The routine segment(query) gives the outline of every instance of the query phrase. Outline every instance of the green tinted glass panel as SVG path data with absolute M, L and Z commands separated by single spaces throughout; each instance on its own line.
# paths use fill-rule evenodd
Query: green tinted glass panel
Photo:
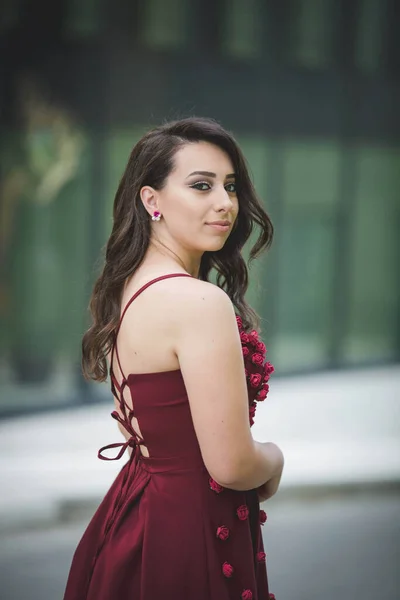
M 147 0 L 142 3 L 140 19 L 139 35 L 142 43 L 149 47 L 156 48 L 178 48 L 184 45 L 187 39 L 187 33 L 188 31 L 187 22 L 190 6 L 190 4 L 184 0 Z
M 274 342 L 275 360 L 281 370 L 326 366 L 329 360 L 329 339 L 332 298 L 332 282 L 334 262 L 335 216 L 338 188 L 339 149 L 335 143 L 296 142 L 283 145 L 283 217 L 276 235 L 278 263 L 277 288 L 277 336 Z
M 67 113 L 54 104 L 54 120 L 48 119 L 45 126 L 11 132 L 7 136 L 7 155 L 1 162 L 5 184 L 1 220 L 6 219 L 9 225 L 7 238 L 2 240 L 6 261 L 6 268 L 2 298 L 7 299 L 0 308 L 1 325 L 4 334 L 0 375 L 1 391 L 0 412 L 24 408 L 50 407 L 70 402 L 75 392 L 80 354 L 80 347 L 86 312 L 89 265 L 91 167 L 91 146 L 88 132 L 77 126 Z
M 266 198 L 267 190 L 267 169 L 271 147 L 271 143 L 267 140 L 260 137 L 242 135 L 238 136 L 235 136 L 246 158 L 250 176 L 255 186 L 257 194 L 266 208 L 268 203 Z
M 271 150 L 270 143 L 266 140 L 259 137 L 245 136 L 241 136 L 237 138 L 241 148 L 247 160 L 250 176 L 255 186 L 257 194 L 265 209 L 268 211 L 267 185 L 267 172 L 269 161 L 269 157 Z M 266 284 L 267 270 L 267 256 L 264 254 L 252 263 L 250 271 L 250 284 L 247 299 L 250 304 L 262 317 L 268 318 L 267 301 L 267 288 Z M 246 245 L 244 256 L 248 259 L 250 249 L 258 237 L 254 233 Z
M 260 0 L 225 0 L 223 5 L 222 34 L 222 50 L 224 54 L 237 58 L 255 58 L 259 56 L 261 52 L 262 32 L 262 20 L 260 12 L 261 5 Z
M 355 46 L 355 64 L 361 69 L 367 71 L 374 71 L 378 69 L 381 63 L 382 44 L 384 32 L 383 31 L 385 11 L 385 1 L 369 0 L 362 0 L 359 4 Z
M 354 222 L 352 253 L 350 257 L 351 265 L 350 328 L 344 342 L 343 354 L 347 360 L 356 362 L 372 360 L 389 359 L 395 357 L 398 332 L 396 326 L 398 318 L 400 272 L 399 259 L 400 204 L 399 200 L 400 180 L 400 151 L 377 148 L 359 148 L 357 162 L 356 215 Z
M 338 196 L 338 173 L 340 156 L 339 145 L 334 141 L 325 143 L 308 141 L 300 142 L 287 142 L 284 146 L 284 179 L 283 183 L 285 204 L 289 209 L 298 206 L 307 206 L 316 208 L 331 207 L 336 203 Z
M 67 0 L 66 7 L 65 27 L 66 33 L 75 37 L 88 37 L 96 34 L 103 28 L 103 20 L 104 0 Z
M 335 230 L 330 219 L 319 218 L 306 209 L 302 216 L 286 217 L 276 240 L 279 245 L 278 272 L 278 288 L 277 319 L 278 326 L 273 349 L 274 359 L 280 371 L 304 368 L 313 368 L 327 365 L 329 361 L 329 342 L 333 268 L 334 264 L 334 244 Z
M 105 234 L 107 238 L 110 234 L 112 225 L 112 218 L 114 199 L 120 180 L 128 163 L 128 160 L 134 146 L 146 131 L 144 127 L 137 126 L 129 129 L 123 129 L 116 131 L 112 131 L 107 142 L 107 152 L 106 150 L 108 170 L 106 176 L 106 182 L 105 191 L 106 195 L 105 208 Z
M 321 68 L 329 65 L 332 61 L 332 53 L 333 31 L 332 25 L 334 18 L 335 3 L 334 0 L 298 0 L 295 5 L 296 13 L 296 17 L 292 17 L 290 29 L 292 34 L 292 60 L 301 65 L 310 68 Z

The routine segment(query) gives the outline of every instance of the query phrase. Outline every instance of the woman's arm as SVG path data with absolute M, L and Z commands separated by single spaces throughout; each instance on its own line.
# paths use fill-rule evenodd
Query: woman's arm
M 206 282 L 188 279 L 180 288 L 180 295 L 175 304 L 176 322 L 176 351 L 188 395 L 194 425 L 204 462 L 211 476 L 222 486 L 238 490 L 257 488 L 278 474 L 283 465 L 283 454 L 275 444 L 254 442 L 249 425 L 247 389 L 240 338 L 233 306 L 228 296 L 220 288 Z

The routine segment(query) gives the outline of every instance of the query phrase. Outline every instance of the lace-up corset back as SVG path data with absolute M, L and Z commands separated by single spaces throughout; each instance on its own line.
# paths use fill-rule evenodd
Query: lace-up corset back
M 139 457 L 149 458 L 149 451 L 141 432 L 134 405 L 135 401 L 130 379 L 140 378 L 141 374 L 136 375 L 130 374 L 126 377 L 122 367 L 117 344 L 118 334 L 120 330 L 123 319 L 128 309 L 134 300 L 151 285 L 164 279 L 176 277 L 190 277 L 190 275 L 177 273 L 158 277 L 150 281 L 141 287 L 130 299 L 127 303 L 121 315 L 114 343 L 111 351 L 110 362 L 110 372 L 111 390 L 116 402 L 118 408 L 110 414 L 117 421 L 118 421 L 130 436 L 125 443 L 119 443 L 111 444 L 99 450 L 99 457 L 105 460 L 118 460 L 124 453 L 127 447 L 131 447 Z M 121 448 L 115 457 L 111 458 L 104 455 L 102 451 L 115 448 Z M 120 384 L 114 372 L 114 357 L 116 358 L 122 379 Z M 153 376 L 163 375 L 163 373 L 148 373 L 144 376 Z M 180 371 L 166 371 L 165 375 L 172 373 L 180 374 Z

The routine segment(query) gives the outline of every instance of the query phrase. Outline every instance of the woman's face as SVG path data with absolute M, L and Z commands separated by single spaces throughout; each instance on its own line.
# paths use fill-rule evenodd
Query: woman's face
M 188 253 L 201 254 L 206 251 L 216 251 L 222 248 L 231 232 L 239 210 L 235 184 L 235 175 L 232 163 L 228 155 L 218 147 L 207 142 L 187 143 L 176 153 L 174 161 L 175 165 L 162 190 L 155 192 L 157 207 L 162 216 L 160 221 L 154 223 L 154 230 L 157 236 L 165 242 L 172 241 Z

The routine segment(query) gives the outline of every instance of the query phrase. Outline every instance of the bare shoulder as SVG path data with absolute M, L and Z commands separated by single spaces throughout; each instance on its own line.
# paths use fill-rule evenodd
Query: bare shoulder
M 219 287 L 209 282 L 203 281 L 193 278 L 181 278 L 178 285 L 172 286 L 165 290 L 164 300 L 169 303 L 170 313 L 176 324 L 186 326 L 188 322 L 193 323 L 193 319 L 198 324 L 205 321 L 210 324 L 215 323 L 222 325 L 221 320 L 227 319 L 232 322 L 235 315 L 232 303 L 228 295 Z
M 206 295 L 224 296 L 229 298 L 225 292 L 215 284 L 195 278 L 196 277 L 181 276 L 183 277 L 172 277 L 164 279 L 161 283 L 164 291 L 168 291 L 175 296 L 179 290 L 186 298 L 193 297 L 193 298 L 202 293 Z
M 183 278 L 179 280 L 180 284 L 180 289 L 182 293 L 182 302 L 189 300 L 197 301 L 213 301 L 229 303 L 231 302 L 227 294 L 220 288 L 216 285 L 212 283 L 194 278 Z

